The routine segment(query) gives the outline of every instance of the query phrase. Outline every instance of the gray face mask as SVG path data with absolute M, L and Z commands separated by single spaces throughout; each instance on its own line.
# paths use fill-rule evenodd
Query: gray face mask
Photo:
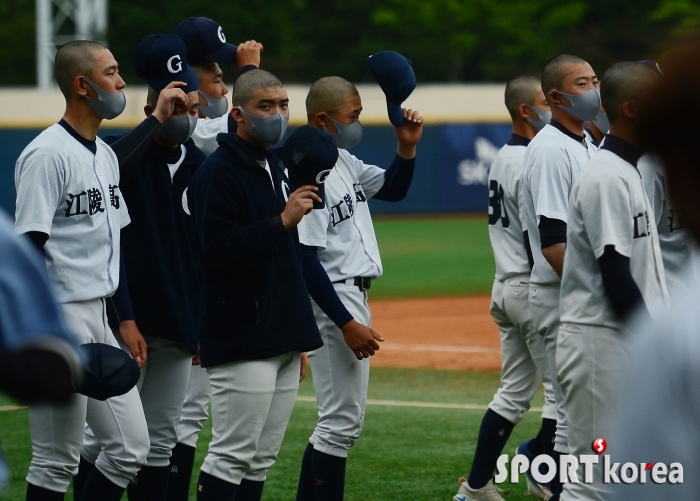
M 237 106 L 241 113 L 250 120 L 252 127 L 244 125 L 253 138 L 265 145 L 273 145 L 279 142 L 284 136 L 286 132 L 289 119 L 290 118 L 281 114 L 277 114 L 262 118 L 253 116 L 245 112 L 241 106 Z
M 86 95 L 88 102 L 99 119 L 106 119 L 110 120 L 115 118 L 123 112 L 126 106 L 126 99 L 124 93 L 121 91 L 114 93 L 110 93 L 105 91 L 92 82 L 88 77 L 84 76 L 87 83 L 96 93 L 99 99 L 95 100 Z
M 571 107 L 567 107 L 559 104 L 557 105 L 571 115 L 585 121 L 592 121 L 598 114 L 601 106 L 600 93 L 596 88 L 590 88 L 586 93 L 575 95 L 568 94 L 558 91 L 556 91 L 570 102 Z
M 610 123 L 608 118 L 606 112 L 600 112 L 592 122 L 597 126 L 598 130 L 605 134 L 609 133 L 610 127 Z
M 196 127 L 197 123 L 197 118 L 190 115 L 183 115 L 176 117 L 167 119 L 162 125 L 158 132 L 159 135 L 167 142 L 171 144 L 178 145 L 185 143 L 190 138 Z
M 552 115 L 551 111 L 545 111 L 538 109 L 526 104 L 526 106 L 538 116 L 538 119 L 536 120 L 528 118 L 527 121 L 534 126 L 537 132 L 541 130 L 551 121 Z
M 343 149 L 348 149 L 358 145 L 363 136 L 363 129 L 359 119 L 349 125 L 342 124 L 336 121 L 324 113 L 324 114 L 335 126 L 337 130 L 337 133 L 332 133 L 328 128 L 324 127 L 324 130 L 330 134 L 337 147 Z
M 201 103 L 199 108 L 203 115 L 208 118 L 217 118 L 226 114 L 228 110 L 228 103 L 226 95 L 219 99 L 216 99 L 205 93 L 200 88 L 199 92 L 206 100 L 208 104 L 203 106 Z

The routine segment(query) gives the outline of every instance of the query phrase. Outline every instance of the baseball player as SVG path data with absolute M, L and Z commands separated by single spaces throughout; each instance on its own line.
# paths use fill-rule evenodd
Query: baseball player
M 237 123 L 236 134 L 219 134 L 219 147 L 202 165 L 193 177 L 188 190 L 188 198 L 202 255 L 207 314 L 200 341 L 201 361 L 210 377 L 213 436 L 201 470 L 197 489 L 199 501 L 260 500 L 267 471 L 275 461 L 296 399 L 300 377 L 305 371 L 304 357 L 299 354 L 322 345 L 303 278 L 296 225 L 320 198 L 315 193 L 316 187 L 304 186 L 289 195 L 287 178 L 269 147 L 281 140 L 285 132 L 289 114 L 287 94 L 278 78 L 258 68 L 241 75 L 236 82 L 232 96 L 233 116 Z
M 173 33 L 181 37 L 188 48 L 188 63 L 197 76 L 199 83 L 199 119 L 192 138 L 197 146 L 208 156 L 218 147 L 216 137 L 218 133 L 236 129 L 236 124 L 228 112 L 227 89 L 219 64 L 237 63 L 241 74 L 259 66 L 262 45 L 254 41 L 248 41 L 237 46 L 228 43 L 219 24 L 208 18 L 195 17 L 184 20 L 173 29 Z M 168 487 L 168 501 L 184 501 L 188 499 L 198 437 L 208 416 L 208 409 L 210 402 L 210 388 L 208 373 L 199 363 L 198 358 L 192 366 L 182 414 L 177 426 L 178 440 L 170 459 L 171 471 Z
M 304 262 L 304 276 L 312 298 L 314 315 L 325 345 L 309 354 L 314 371 L 314 384 L 319 410 L 319 419 L 303 457 L 296 501 L 336 501 L 343 500 L 347 451 L 358 439 L 363 425 L 369 376 L 369 357 L 374 354 L 383 338 L 370 328 L 371 319 L 367 293 L 372 281 L 382 275 L 382 265 L 367 200 L 371 198 L 388 201 L 400 201 L 405 197 L 412 180 L 415 165 L 416 145 L 421 138 L 423 118 L 417 111 L 402 109 L 404 125 L 393 128 L 398 141 L 397 155 L 387 170 L 363 162 L 346 151 L 358 143 L 362 136 L 362 126 L 359 119 L 362 108 L 360 95 L 354 85 L 339 77 L 325 77 L 313 83 L 306 100 L 308 124 L 329 131 L 339 151 L 339 159 L 325 181 L 325 208 L 311 211 L 298 226 Z
M 56 54 L 55 71 L 58 84 L 66 100 L 66 110 L 62 120 L 41 133 L 21 154 L 15 168 L 16 202 L 16 232 L 28 235 L 45 253 L 48 271 L 57 289 L 67 321 L 80 343 L 104 343 L 117 347 L 117 341 L 107 325 L 104 299 L 113 294 L 119 284 L 120 231 L 130 220 L 119 190 L 119 173 L 117 157 L 95 133 L 103 120 L 117 117 L 124 109 L 123 81 L 119 75 L 117 63 L 109 50 L 96 42 L 74 41 L 60 48 Z M 87 421 L 101 445 L 101 450 L 83 491 L 81 500 L 120 500 L 126 486 L 145 462 L 149 447 L 148 430 L 137 390 L 133 388 L 127 393 L 103 402 L 75 394 L 67 406 L 30 406 L 29 413 L 33 453 L 28 476 L 27 500 L 63 500 L 71 477 L 77 473 L 84 425 Z
M 474 458 L 468 479 L 460 479 L 460 489 L 453 501 L 503 500 L 491 481 L 499 457 L 515 425 L 523 419 L 537 390 L 541 376 L 545 395 L 540 432 L 537 437 L 520 446 L 518 452 L 528 455 L 531 459 L 540 454 L 552 454 L 557 415 L 543 337 L 535 331 L 529 311 L 528 284 L 531 270 L 528 258 L 529 242 L 524 239 L 525 208 L 520 196 L 525 150 L 530 141 L 550 121 L 551 113 L 539 80 L 533 77 L 520 76 L 507 83 L 505 91 L 505 103 L 513 122 L 513 133 L 509 141 L 500 151 L 489 173 L 489 235 L 496 263 L 496 275 L 492 291 L 491 316 L 499 327 L 502 359 L 501 385 L 482 420 Z M 551 495 L 550 488 L 536 483 L 527 472 L 528 489 L 542 500 Z
M 181 37 L 188 47 L 188 61 L 197 75 L 200 83 L 200 120 L 193 136 L 196 144 L 207 157 L 218 147 L 216 136 L 222 132 L 236 131 L 235 120 L 228 112 L 228 102 L 226 96 L 228 89 L 223 81 L 223 73 L 219 65 L 237 63 L 241 74 L 260 67 L 260 55 L 264 47 L 253 39 L 237 46 L 226 42 L 226 37 L 221 26 L 213 20 L 205 17 L 191 17 L 179 23 L 172 32 Z
M 529 285 L 529 301 L 533 323 L 537 331 L 545 337 L 545 345 L 557 410 L 557 426 L 553 456 L 568 452 L 566 437 L 566 420 L 563 404 L 565 398 L 556 376 L 556 342 L 559 325 L 559 300 L 560 282 L 566 246 L 566 227 L 569 196 L 574 183 L 583 167 L 597 150 L 584 135 L 584 122 L 596 117 L 601 106 L 597 78 L 589 64 L 577 56 L 562 54 L 549 61 L 542 72 L 542 89 L 551 107 L 552 119 L 529 144 L 524 157 L 522 195 L 526 210 L 526 224 L 534 262 Z M 555 481 L 553 488 L 555 495 L 558 488 Z
M 132 223 L 123 233 L 122 248 L 127 274 L 115 297 L 116 318 L 110 319 L 120 334 L 125 348 L 142 361 L 139 390 L 148 425 L 151 447 L 146 464 L 127 489 L 131 501 L 165 499 L 168 484 L 170 452 L 177 440 L 176 425 L 180 418 L 193 356 L 196 352 L 203 311 L 203 304 L 192 222 L 187 209 L 185 192 L 192 175 L 205 158 L 189 138 L 197 122 L 198 101 L 196 76 L 187 64 L 187 49 L 182 40 L 174 35 L 148 35 L 136 48 L 136 72 L 149 83 L 146 114 L 150 116 L 156 108 L 160 92 L 173 83 L 181 85 L 185 101 L 176 103 L 173 114 L 162 125 L 135 167 L 122 175 L 120 187 L 124 201 L 131 207 Z M 99 444 L 87 432 L 82 457 L 90 464 L 99 452 Z M 110 144 L 119 138 L 105 138 Z
M 601 86 L 602 100 L 612 126 L 599 153 L 585 166 L 572 191 L 568 213 L 567 247 L 561 286 L 561 324 L 558 335 L 556 356 L 559 380 L 566 396 L 565 407 L 567 416 L 569 453 L 576 456 L 592 453 L 592 444 L 597 438 L 612 437 L 610 423 L 620 384 L 620 371 L 627 354 L 626 330 L 622 322 L 636 306 L 644 308 L 653 319 L 658 318 L 668 301 L 662 258 L 651 205 L 644 191 L 641 175 L 636 167 L 642 152 L 635 127 L 643 95 L 654 83 L 657 75 L 646 66 L 632 61 L 614 64 L 605 74 Z M 570 482 L 564 484 L 561 500 L 607 500 L 607 489 L 603 482 L 603 461 L 593 466 L 594 483 Z M 577 473 L 583 479 L 583 464 Z M 615 447 L 610 438 L 610 451 Z
M 599 112 L 595 119 L 586 123 L 584 130 L 586 136 L 595 147 L 599 148 L 602 140 L 610 128 L 610 124 L 606 113 L 602 107 L 601 107 Z

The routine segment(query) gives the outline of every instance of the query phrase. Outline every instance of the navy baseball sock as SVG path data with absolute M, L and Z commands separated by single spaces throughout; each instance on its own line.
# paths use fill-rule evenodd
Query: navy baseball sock
M 167 501 L 188 501 L 191 480 L 195 458 L 196 448 L 188 446 L 184 444 L 179 443 L 173 448 L 170 460 L 170 473 L 168 486 Z
M 296 501 L 316 501 L 314 479 L 313 475 L 312 458 L 314 450 L 313 444 L 308 443 L 303 456 L 299 480 L 296 498 Z
M 73 489 L 74 499 L 79 501 L 81 499 L 84 488 L 86 483 L 89 476 L 95 468 L 94 464 L 89 462 L 80 456 L 79 466 L 77 475 L 73 477 Z
M 549 455 L 553 457 L 554 449 L 554 443 L 556 432 L 556 427 L 557 423 L 556 419 L 542 419 L 542 424 L 540 430 L 540 435 L 542 447 L 542 453 Z
M 200 470 L 197 489 L 197 501 L 236 501 L 238 485 L 219 479 Z
M 143 466 L 127 488 L 127 492 L 129 501 L 165 501 L 168 490 L 168 483 L 170 472 L 170 466 L 156 467 Z
M 236 501 L 260 501 L 262 497 L 264 485 L 264 481 L 255 481 L 244 479 L 243 478 L 236 492 Z
M 557 495 L 556 499 L 558 500 L 558 496 L 561 492 L 562 489 L 562 485 L 559 479 L 559 473 L 558 471 L 554 478 L 550 484 L 552 492 Z M 552 456 L 557 466 L 557 470 L 559 469 L 561 452 L 556 451 L 552 451 Z
M 318 501 L 342 501 L 344 496 L 345 471 L 346 465 L 346 458 L 329 455 L 313 449 L 312 454 L 312 467 L 315 492 L 315 499 Z
M 64 501 L 64 493 L 60 492 L 52 491 L 44 488 L 38 487 L 28 482 L 27 488 L 26 501 Z
M 105 476 L 95 467 L 86 482 L 80 501 L 120 501 L 125 490 L 126 489 L 115 484 Z
M 483 418 L 481 424 L 475 453 L 468 481 L 469 486 L 473 489 L 479 489 L 485 486 L 493 476 L 497 461 L 503 450 L 515 425 L 489 408 Z

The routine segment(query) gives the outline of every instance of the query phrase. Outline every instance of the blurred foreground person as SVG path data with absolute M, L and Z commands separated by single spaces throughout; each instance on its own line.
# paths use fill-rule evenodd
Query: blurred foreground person
M 616 425 L 616 453 L 610 458 L 612 463 L 645 463 L 645 484 L 638 478 L 628 484 L 616 484 L 612 498 L 616 501 L 641 501 L 667 499 L 700 499 L 700 459 L 697 452 L 700 447 L 700 395 L 696 383 L 700 375 L 700 367 L 697 362 L 700 354 L 700 285 L 697 281 L 687 293 L 658 324 L 648 327 L 638 326 L 639 332 L 626 374 Z M 650 98 L 642 111 L 639 130 L 645 148 L 658 155 L 665 166 L 670 196 L 676 209 L 696 241 L 700 240 L 700 165 L 697 152 L 697 137 L 700 132 L 697 117 L 700 112 L 700 97 L 695 93 L 700 83 L 700 41 L 696 40 L 681 48 L 664 66 L 664 74 L 650 90 Z

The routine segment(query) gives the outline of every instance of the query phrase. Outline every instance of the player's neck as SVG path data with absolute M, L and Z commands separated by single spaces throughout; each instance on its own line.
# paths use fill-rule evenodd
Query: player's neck
M 526 122 L 517 120 L 513 122 L 513 126 L 512 133 L 527 138 L 525 139 L 531 140 L 536 136 L 536 132 L 533 126 Z
M 608 135 L 614 136 L 627 142 L 638 148 L 642 149 L 642 145 L 634 132 L 633 128 L 624 124 L 618 124 L 620 123 L 614 125 L 612 124 Z
M 605 133 L 601 131 L 597 127 L 594 122 L 589 122 L 589 124 L 588 129 L 590 133 L 596 141 L 601 141 L 605 135 Z
M 98 118 L 92 109 L 86 102 L 83 107 L 80 103 L 68 103 L 63 118 L 80 136 L 90 141 L 94 141 L 98 130 L 102 120 Z
M 565 128 L 571 132 L 579 136 L 584 136 L 584 129 L 585 121 L 584 121 L 572 116 L 564 111 L 553 107 L 552 110 L 552 119 L 557 121 L 559 123 Z

